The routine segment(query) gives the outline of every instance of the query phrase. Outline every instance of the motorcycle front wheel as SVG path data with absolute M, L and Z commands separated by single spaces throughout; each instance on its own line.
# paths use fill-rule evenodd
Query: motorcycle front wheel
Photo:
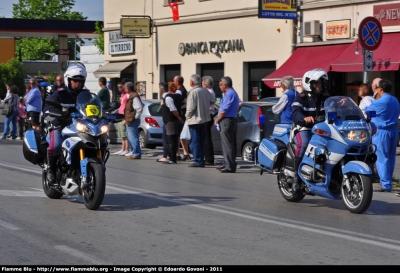
M 105 175 L 105 168 L 101 164 L 97 163 L 91 163 L 88 165 L 87 180 L 88 186 L 83 191 L 83 200 L 86 207 L 90 210 L 97 210 L 102 203 L 104 197 L 105 191 L 106 182 Z
M 279 189 L 280 192 L 284 199 L 290 202 L 300 202 L 305 196 L 303 192 L 301 191 L 297 193 L 293 192 L 291 188 L 291 185 L 283 181 L 281 178 L 283 175 L 284 174 L 280 174 L 278 175 L 277 176 L 277 181 Z
M 350 190 L 348 190 L 344 181 L 341 187 L 342 200 L 345 206 L 351 213 L 360 214 L 364 213 L 369 207 L 372 200 L 373 192 L 373 188 L 370 176 L 352 173 L 348 174 Z

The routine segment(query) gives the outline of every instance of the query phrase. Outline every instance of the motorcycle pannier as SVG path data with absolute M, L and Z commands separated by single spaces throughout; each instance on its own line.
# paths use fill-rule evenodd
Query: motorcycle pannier
M 45 136 L 41 131 L 30 129 L 28 129 L 25 134 L 23 145 L 23 150 L 24 158 L 28 161 L 35 165 L 40 164 L 38 163 L 43 163 L 46 157 L 47 153 L 47 149 L 48 145 L 46 141 Z
M 268 139 L 264 138 L 261 143 L 257 151 L 258 162 L 261 168 L 266 170 L 270 172 L 279 171 L 283 164 L 285 152 L 287 149 L 286 145 L 282 141 L 273 139 Z

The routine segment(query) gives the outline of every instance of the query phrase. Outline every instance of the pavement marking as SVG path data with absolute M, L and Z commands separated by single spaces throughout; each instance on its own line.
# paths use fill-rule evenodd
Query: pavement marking
M 102 260 L 83 252 L 73 248 L 63 245 L 57 245 L 59 246 L 54 246 L 54 248 L 67 254 L 72 256 L 76 258 L 78 258 L 90 263 L 97 265 L 111 265 L 111 263 L 108 263 Z
M 14 231 L 22 229 L 12 224 L 5 221 L 0 220 L 0 226 L 1 226 L 8 229 L 12 230 Z
M 46 196 L 43 191 L 39 192 L 40 191 L 29 191 L 11 190 L 0 190 L 0 196 L 4 196 L 11 197 L 9 196 L 16 197 L 46 197 Z
M 159 200 L 194 207 L 201 209 L 227 214 L 239 217 L 258 221 L 277 225 L 295 229 L 296 231 L 301 230 L 319 234 L 338 238 L 371 245 L 394 250 L 400 250 L 400 241 L 377 236 L 362 234 L 341 229 L 339 234 L 337 229 L 324 226 L 315 225 L 304 222 L 296 221 L 252 212 L 219 205 L 201 205 L 174 199 L 176 196 L 155 192 L 144 189 L 135 188 L 112 183 L 107 183 L 106 189 L 121 192 L 135 194 Z M 24 166 L 19 166 L 0 163 L 0 166 L 11 168 L 15 168 L 19 170 Z M 43 172 L 30 169 L 25 169 L 26 171 L 34 173 L 40 174 Z
M 362 234 L 356 233 L 357 232 L 346 231 L 342 229 L 339 231 L 333 228 L 305 223 L 305 222 L 296 221 L 263 214 L 260 214 L 249 211 L 234 209 L 219 205 L 202 205 L 190 203 L 183 201 L 170 199 L 176 197 L 174 196 L 140 189 L 130 190 L 112 186 L 111 187 L 109 182 L 106 189 L 127 193 L 135 194 L 151 198 L 178 204 L 185 205 L 202 209 L 221 213 L 239 217 L 253 220 L 261 222 L 273 224 L 297 230 L 301 230 L 313 233 L 344 239 L 348 241 L 353 241 L 358 243 L 362 243 L 398 251 L 400 250 L 400 240 L 393 240 L 382 237 Z M 140 191 L 145 191 L 148 193 L 143 193 Z M 117 185 L 112 183 L 111 183 L 113 185 Z

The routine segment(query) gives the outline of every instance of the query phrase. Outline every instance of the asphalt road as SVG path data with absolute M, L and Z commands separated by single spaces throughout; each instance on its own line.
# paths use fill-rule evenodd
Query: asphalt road
M 398 232 L 400 221 L 400 198 L 388 193 L 375 193 L 370 208 L 362 215 L 351 214 L 340 201 L 307 196 L 301 203 L 289 203 L 282 198 L 278 190 L 275 176 L 266 175 L 260 176 L 258 170 L 253 168 L 251 164 L 240 162 L 241 167 L 236 174 L 221 174 L 213 168 L 187 168 L 188 163 L 165 165 L 155 161 L 161 150 L 146 150 L 142 160 L 128 160 L 121 156 L 111 156 L 107 164 L 107 188 L 103 204 L 98 211 L 90 211 L 85 208 L 81 197 L 64 197 L 58 200 L 52 200 L 46 197 L 41 188 L 41 177 L 39 168 L 24 160 L 22 153 L 22 141 L 0 140 L 0 256 L 2 265 L 89 265 L 93 264 L 136 265 L 370 265 L 392 265 L 400 263 L 400 243 Z M 118 150 L 119 146 L 112 145 L 112 151 Z

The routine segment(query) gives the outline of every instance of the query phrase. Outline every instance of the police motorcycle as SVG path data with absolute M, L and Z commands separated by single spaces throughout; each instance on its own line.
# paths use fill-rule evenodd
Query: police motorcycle
M 75 105 L 63 105 L 49 98 L 45 100 L 47 105 L 53 106 L 48 111 L 48 115 L 59 119 L 68 120 L 69 125 L 64 128 L 61 133 L 63 138 L 61 154 L 58 158 L 56 176 L 57 186 L 50 185 L 46 179 L 49 166 L 47 162 L 47 148 L 50 142 L 50 135 L 51 125 L 45 120 L 41 130 L 34 130 L 30 129 L 26 132 L 23 145 L 23 153 L 26 160 L 42 168 L 42 184 L 44 192 L 50 199 L 58 199 L 65 195 L 78 195 L 83 196 L 83 200 L 86 207 L 90 210 L 95 210 L 99 208 L 103 200 L 106 186 L 105 165 L 109 157 L 109 138 L 108 134 L 109 128 L 109 123 L 121 122 L 125 115 L 103 113 L 101 100 L 96 95 L 88 91 L 82 91 L 77 97 Z
M 371 167 L 376 161 L 376 145 L 372 144 L 372 135 L 376 133 L 377 127 L 369 120 L 377 114 L 371 111 L 366 118 L 358 107 L 350 98 L 342 96 L 335 96 L 327 99 L 324 104 L 325 116 L 317 117 L 312 129 L 312 136 L 298 169 L 294 169 L 294 162 L 296 146 L 293 140 L 297 129 L 290 124 L 276 124 L 271 138 L 262 140 L 261 144 L 255 149 L 255 165 L 261 169 L 260 174 L 264 172 L 277 175 L 277 181 L 280 193 L 288 202 L 299 202 L 307 195 L 315 196 L 315 195 L 335 200 L 342 200 L 345 206 L 351 213 L 362 214 L 369 208 L 373 196 L 372 173 Z M 291 187 L 296 175 L 300 176 L 302 183 L 299 191 L 294 192 Z

